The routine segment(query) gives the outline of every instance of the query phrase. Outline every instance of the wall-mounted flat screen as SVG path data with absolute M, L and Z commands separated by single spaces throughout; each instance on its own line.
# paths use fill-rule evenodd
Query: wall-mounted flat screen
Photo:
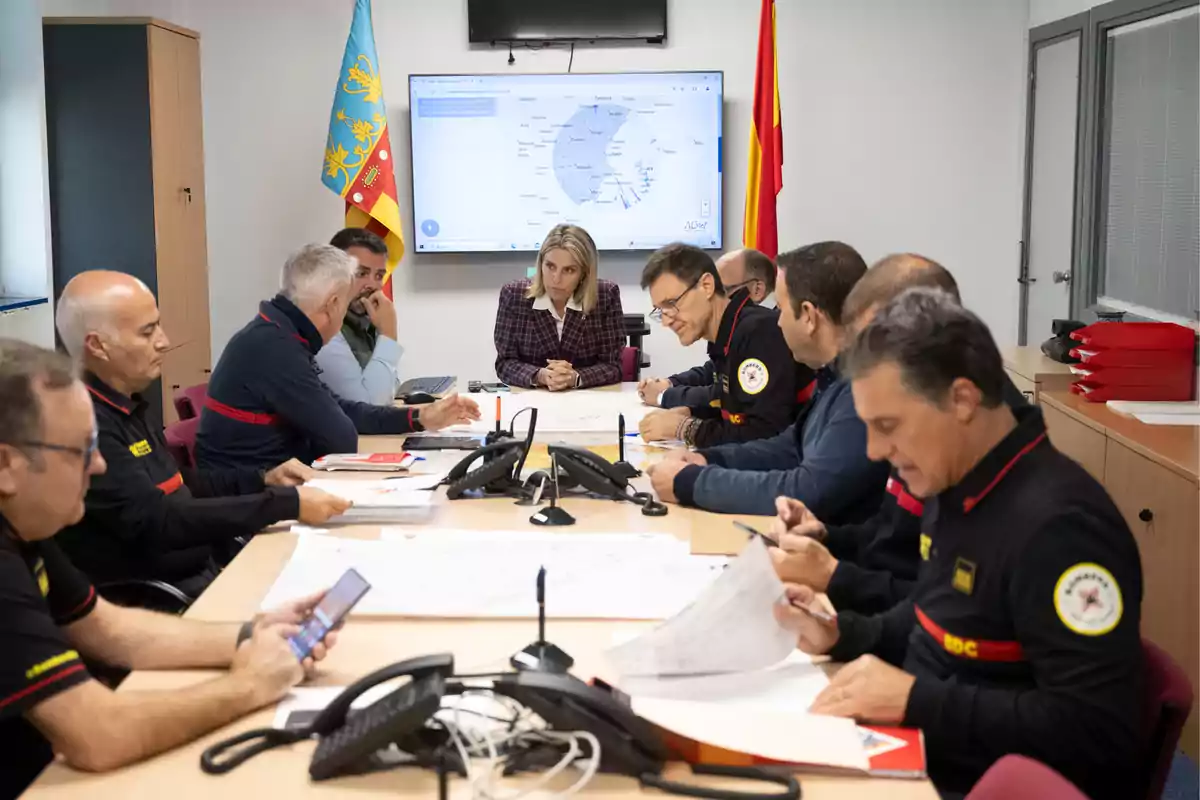
M 557 223 L 573 223 L 587 228 L 601 250 L 647 250 L 680 240 L 708 249 L 722 248 L 722 72 L 674 72 L 666 73 L 410 76 L 410 104 L 415 252 L 536 251 L 547 232 Z

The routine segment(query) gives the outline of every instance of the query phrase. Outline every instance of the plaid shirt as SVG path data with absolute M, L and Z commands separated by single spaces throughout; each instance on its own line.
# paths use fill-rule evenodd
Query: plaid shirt
M 494 332 L 496 351 L 496 372 L 499 379 L 510 386 L 529 387 L 534 385 L 537 372 L 551 359 L 568 361 L 579 374 L 581 388 L 621 382 L 620 353 L 627 342 L 619 289 L 615 283 L 599 280 L 597 305 L 589 315 L 567 308 L 563 333 L 560 341 L 552 312 L 533 310 L 533 300 L 526 297 L 530 280 L 508 282 L 501 290 Z

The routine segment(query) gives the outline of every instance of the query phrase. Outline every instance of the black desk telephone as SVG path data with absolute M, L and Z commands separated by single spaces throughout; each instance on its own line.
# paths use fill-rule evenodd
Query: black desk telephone
M 317 736 L 321 738 L 309 764 L 310 779 L 319 780 L 373 770 L 372 758 L 393 744 L 413 758 L 407 764 L 446 767 L 463 774 L 446 728 L 434 718 L 444 696 L 480 690 L 474 682 L 469 686 L 453 680 L 453 657 L 448 653 L 411 659 L 385 667 L 356 681 L 320 712 L 306 728 L 299 730 L 262 729 L 249 731 L 208 748 L 200 757 L 203 772 L 222 775 L 262 751 Z M 509 697 L 541 719 L 549 730 L 565 732 L 587 731 L 599 742 L 599 771 L 636 777 L 641 784 L 674 794 L 730 800 L 794 800 L 799 797 L 799 785 L 793 777 L 764 768 L 693 765 L 694 774 L 736 777 L 784 785 L 784 791 L 768 794 L 713 789 L 666 780 L 660 775 L 672 755 L 655 726 L 633 713 L 626 696 L 599 681 L 593 686 L 571 675 L 527 670 L 479 677 L 491 679 L 490 692 Z M 411 680 L 361 711 L 349 714 L 352 702 L 372 686 L 407 675 Z M 514 745 L 507 750 L 510 772 L 539 767 L 536 758 L 523 763 Z M 251 743 L 222 761 L 221 756 L 233 747 Z M 592 758 L 589 745 L 580 757 Z
M 566 487 L 577 486 L 603 497 L 631 502 L 641 506 L 643 514 L 649 516 L 664 516 L 667 512 L 666 506 L 654 500 L 649 493 L 631 491 L 628 475 L 617 466 L 589 450 L 564 444 L 555 444 L 548 447 L 548 451 L 560 471 L 560 485 Z

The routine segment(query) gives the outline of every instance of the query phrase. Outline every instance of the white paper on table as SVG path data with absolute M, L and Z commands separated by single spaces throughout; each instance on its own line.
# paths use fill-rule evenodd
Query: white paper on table
M 1200 426 L 1200 413 L 1185 414 L 1181 413 L 1138 413 L 1133 415 L 1135 419 L 1145 424 L 1158 425 L 1188 426 L 1193 427 Z
M 291 526 L 290 531 L 298 535 L 321 535 L 330 533 L 330 529 L 310 526 L 297 522 Z
M 1157 401 L 1138 401 L 1110 400 L 1105 403 L 1109 409 L 1117 413 L 1136 416 L 1143 414 L 1176 414 L 1193 415 L 1200 414 L 1200 401 L 1185 401 L 1179 402 Z
M 684 441 L 675 439 L 669 440 L 658 440 L 646 441 L 639 436 L 637 441 L 644 447 L 654 449 L 690 449 L 689 445 Z
M 658 726 L 693 740 L 731 751 L 749 754 L 789 764 L 807 764 L 868 771 L 869 761 L 856 725 L 852 719 L 810 714 L 798 711 L 743 705 L 736 702 L 721 703 L 633 696 L 630 707 L 635 713 Z
M 687 543 L 664 534 L 568 534 L 537 532 L 469 531 L 424 531 L 410 536 L 388 528 L 379 541 L 315 536 L 300 537 L 292 556 L 263 600 L 262 608 L 272 608 L 291 598 L 332 586 L 346 569 L 354 566 L 373 587 L 351 613 L 355 615 L 440 617 L 536 618 L 536 581 L 539 567 L 547 568 L 546 614 L 551 618 L 656 620 L 667 618 L 686 605 L 722 572 L 726 558 L 690 555 Z
M 808 655 L 794 649 L 785 659 L 765 669 L 706 675 L 668 676 L 635 676 L 622 678 L 618 684 L 621 691 L 631 696 L 695 701 L 737 705 L 748 710 L 772 709 L 806 713 L 816 698 L 830 683 L 826 674 Z
M 419 489 L 413 484 L 400 480 L 359 480 L 317 479 L 304 484 L 351 501 L 353 505 L 344 513 L 329 519 L 331 523 L 357 523 L 372 522 L 395 523 L 419 523 L 428 521 L 434 514 L 434 493 L 426 489 Z
M 528 408 L 538 408 L 537 433 L 567 433 L 618 432 L 618 417 L 623 414 L 627 431 L 636 431 L 643 417 L 656 409 L 643 405 L 634 387 L 620 391 L 588 389 L 565 392 L 531 391 L 501 395 L 501 424 L 506 430 L 515 414 Z M 495 429 L 494 411 L 489 401 L 480 420 L 466 425 L 451 426 L 443 431 L 444 435 L 468 433 L 483 434 Z M 528 422 L 528 413 L 516 420 L 516 436 L 521 437 Z
M 762 669 L 778 663 L 796 648 L 795 634 L 785 630 L 775 620 L 773 609 L 784 595 L 784 588 L 776 574 L 765 547 L 757 537 L 748 543 L 738 558 L 689 605 L 673 617 L 633 640 L 609 649 L 605 654 L 609 662 L 621 676 L 658 675 L 701 675 Z

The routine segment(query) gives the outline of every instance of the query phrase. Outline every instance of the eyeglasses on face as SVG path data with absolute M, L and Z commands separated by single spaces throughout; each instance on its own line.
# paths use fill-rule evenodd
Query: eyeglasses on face
M 664 314 L 668 314 L 674 316 L 678 311 L 678 305 L 686 295 L 694 289 L 698 284 L 703 275 L 703 272 L 685 289 L 680 294 L 673 298 L 664 301 L 659 305 L 654 307 L 648 315 L 651 320 L 659 322 L 663 319 Z
M 14 446 L 68 453 L 81 458 L 85 470 L 90 467 L 98 449 L 98 433 L 94 430 L 86 447 L 79 447 L 46 442 L 35 440 L 19 440 L 8 443 Z

